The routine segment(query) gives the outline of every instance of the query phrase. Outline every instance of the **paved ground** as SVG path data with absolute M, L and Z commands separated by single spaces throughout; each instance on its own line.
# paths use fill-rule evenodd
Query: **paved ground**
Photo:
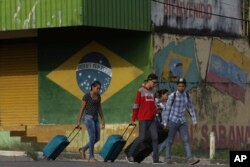
M 25 152 L 19 151 L 0 151 L 0 166 L 3 167 L 51 167 L 64 167 L 68 166 L 73 167 L 79 167 L 86 166 L 101 167 L 105 166 L 110 167 L 131 167 L 131 164 L 129 164 L 125 161 L 125 157 L 123 155 L 119 156 L 117 160 L 113 163 L 110 162 L 104 163 L 101 157 L 97 155 L 96 154 L 96 158 L 101 162 L 95 163 L 91 163 L 85 162 L 80 160 L 80 158 L 79 154 L 75 153 L 68 153 L 64 152 L 54 161 L 48 161 L 44 159 L 42 153 L 40 152 L 37 153 L 35 159 L 30 157 L 25 154 Z M 210 167 L 214 167 L 223 166 L 228 167 L 229 165 L 225 163 L 218 161 L 211 161 L 207 159 L 201 159 L 201 162 L 197 165 L 195 166 Z M 175 158 L 176 162 L 179 162 L 176 164 L 172 165 L 168 165 L 166 166 L 171 166 L 186 167 L 187 165 L 184 160 L 185 159 L 179 158 Z M 151 162 L 152 162 L 151 156 L 145 159 L 146 160 L 142 163 L 144 167 L 145 166 L 152 166 Z M 140 164 L 135 164 L 132 166 L 136 166 Z M 161 157 L 161 160 L 163 160 L 163 157 Z
M 84 166 L 89 167 L 131 167 L 133 166 L 138 167 L 142 167 L 142 165 L 140 164 L 130 164 L 122 162 L 108 163 L 91 163 L 75 161 L 62 161 L 48 162 L 44 162 L 36 161 L 34 162 L 0 162 L 1 166 L 2 167 L 86 167 Z M 169 165 L 159 165 L 145 164 L 144 162 L 143 167 L 158 166 L 182 167 L 186 167 L 189 166 L 185 164 Z M 201 165 L 199 164 L 195 166 L 208 167 L 218 167 L 218 165 Z M 224 165 L 223 165 L 219 165 L 223 167 L 229 167 Z

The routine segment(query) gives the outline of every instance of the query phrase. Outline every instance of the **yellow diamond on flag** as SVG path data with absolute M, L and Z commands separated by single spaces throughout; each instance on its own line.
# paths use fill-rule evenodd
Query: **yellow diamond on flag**
M 162 73 L 163 78 L 169 80 L 167 79 L 171 78 L 170 74 L 171 75 L 170 71 L 171 72 L 170 68 L 171 60 L 176 59 L 178 59 L 181 63 L 183 67 L 182 71 L 183 73 L 182 72 L 183 77 L 185 77 L 189 69 L 190 65 L 192 61 L 192 58 L 189 58 L 176 53 L 174 51 L 170 51 L 168 56 L 164 64 L 163 75 Z
M 108 60 L 111 66 L 112 72 L 112 76 L 111 81 L 106 91 L 102 95 L 102 103 L 109 98 L 128 84 L 144 72 L 130 63 L 105 47 L 98 43 L 94 41 L 83 48 L 54 70 L 47 75 L 47 79 L 48 78 L 55 83 L 81 100 L 84 94 L 82 90 L 79 88 L 76 77 L 76 70 L 78 65 L 83 57 L 92 52 L 100 53 L 105 56 Z

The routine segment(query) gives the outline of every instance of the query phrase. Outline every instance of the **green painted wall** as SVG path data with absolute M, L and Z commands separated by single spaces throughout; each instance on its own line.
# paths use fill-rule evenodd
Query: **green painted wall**
M 46 28 L 55 27 L 78 26 L 84 25 L 87 26 L 103 27 L 135 30 L 146 31 L 150 31 L 151 21 L 151 0 L 0 0 L 0 31 L 29 29 Z
M 151 21 L 151 1 L 149 0 L 84 0 L 83 10 L 85 14 L 84 15 L 84 25 L 87 25 L 99 27 L 105 27 L 125 29 L 136 30 L 150 31 Z
M 148 74 L 151 69 L 150 58 L 151 37 L 150 33 L 126 31 L 119 31 L 104 29 L 88 29 L 78 28 L 72 29 L 69 28 L 65 29 L 56 29 L 38 30 L 38 52 L 39 74 L 39 115 L 40 123 L 47 124 L 74 124 L 79 113 L 81 101 L 70 93 L 50 80 L 46 77 L 49 73 L 66 61 L 82 48 L 92 41 L 96 41 L 132 64 L 143 71 L 145 72 L 130 83 L 103 103 L 103 108 L 107 123 L 119 123 L 130 122 L 130 116 L 132 112 L 132 106 L 135 96 L 136 91 Z
M 82 0 L 17 0 L 0 0 L 0 31 L 10 30 L 33 29 L 40 28 L 55 27 L 74 26 L 78 25 L 82 25 Z
M 6 131 L 1 131 L 0 134 L 0 150 L 11 150 L 11 149 L 19 147 L 21 144 L 20 145 L 21 141 L 20 143 L 20 137 L 10 137 L 10 132 Z

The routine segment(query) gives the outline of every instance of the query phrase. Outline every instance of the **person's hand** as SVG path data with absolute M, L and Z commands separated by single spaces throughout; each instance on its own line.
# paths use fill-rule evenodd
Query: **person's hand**
M 168 124 L 164 124 L 163 126 L 163 130 L 166 131 L 170 130 L 169 129 L 167 125 Z
M 135 125 L 135 121 L 131 121 L 130 123 L 131 125 Z
M 162 109 L 161 108 L 157 108 L 157 112 L 156 113 L 158 114 L 162 112 Z
M 105 122 L 103 121 L 100 126 L 101 129 L 104 129 L 105 127 Z
M 81 129 L 81 128 L 80 124 L 78 124 L 74 127 L 77 129 Z

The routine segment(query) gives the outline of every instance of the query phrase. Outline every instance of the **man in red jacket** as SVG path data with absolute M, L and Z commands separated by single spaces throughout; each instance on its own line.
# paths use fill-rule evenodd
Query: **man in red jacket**
M 137 119 L 139 122 L 139 136 L 133 143 L 128 153 L 126 158 L 129 163 L 134 163 L 134 160 L 132 156 L 134 152 L 137 148 L 139 144 L 145 140 L 147 135 L 150 134 L 152 139 L 153 155 L 153 164 L 163 164 L 163 162 L 159 161 L 158 146 L 158 142 L 157 125 L 155 119 L 155 117 L 157 113 L 157 108 L 155 102 L 155 91 L 154 87 L 156 86 L 158 80 L 158 76 L 156 74 L 152 73 L 148 76 L 148 77 L 145 84 L 143 86 L 138 89 L 136 96 L 135 102 L 133 106 L 133 111 L 131 123 L 133 124 Z

